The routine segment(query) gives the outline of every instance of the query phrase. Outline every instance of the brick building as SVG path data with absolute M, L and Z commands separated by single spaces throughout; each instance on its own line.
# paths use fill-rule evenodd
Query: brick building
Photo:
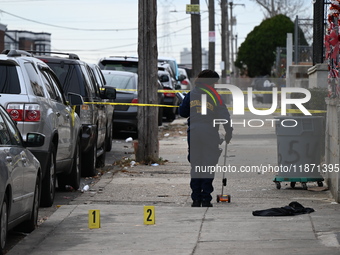
M 0 24 L 0 53 L 5 49 L 33 50 L 34 51 L 51 51 L 51 34 L 43 32 L 36 32 L 20 30 L 7 30 L 7 25 Z

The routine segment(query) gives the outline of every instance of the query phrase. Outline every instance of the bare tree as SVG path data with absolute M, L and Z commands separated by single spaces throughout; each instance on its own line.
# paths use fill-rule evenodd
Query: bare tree
M 307 41 L 310 43 L 312 40 L 312 34 L 311 36 L 312 27 L 311 27 L 313 23 L 309 13 L 307 13 L 308 9 L 304 0 L 250 0 L 260 5 L 265 18 L 271 18 L 279 14 L 282 14 L 288 17 L 293 21 L 295 20 L 297 15 L 299 18 L 299 22 L 302 22 L 303 24 L 299 24 L 303 32 L 305 33 Z M 302 20 L 301 17 L 305 17 Z
M 305 8 L 305 4 L 303 0 L 252 0 L 261 6 L 265 18 L 271 18 L 279 14 L 281 14 L 285 15 L 293 20 L 295 19 L 296 15 L 300 15 L 304 12 Z

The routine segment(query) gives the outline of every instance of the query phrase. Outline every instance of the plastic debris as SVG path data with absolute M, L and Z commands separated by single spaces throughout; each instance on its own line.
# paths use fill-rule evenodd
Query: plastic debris
M 82 192 L 85 192 L 89 190 L 89 185 L 85 185 L 82 190 Z
M 73 191 L 74 190 L 72 186 L 68 185 L 65 185 L 65 190 L 68 191 Z
M 130 164 L 131 168 L 132 167 L 137 163 L 135 161 L 131 161 Z
M 163 135 L 165 136 L 166 137 L 167 137 L 171 134 L 167 133 Z
M 160 165 L 156 163 L 152 163 L 154 164 L 151 164 L 151 166 L 158 166 Z
M 128 137 L 125 141 L 126 142 L 132 142 L 133 140 L 133 138 L 132 137 Z

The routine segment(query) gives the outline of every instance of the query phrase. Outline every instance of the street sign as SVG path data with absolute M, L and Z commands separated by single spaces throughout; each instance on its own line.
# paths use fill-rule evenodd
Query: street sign
M 186 14 L 200 14 L 200 5 L 198 4 L 187 4 L 186 7 Z
M 215 42 L 216 40 L 215 31 L 209 31 L 209 42 Z

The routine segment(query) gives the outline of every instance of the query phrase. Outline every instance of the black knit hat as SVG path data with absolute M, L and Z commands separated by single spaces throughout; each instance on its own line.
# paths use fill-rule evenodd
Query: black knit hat
M 218 74 L 214 71 L 209 69 L 204 69 L 206 70 L 202 70 L 198 75 L 195 81 L 196 86 L 197 85 L 202 84 L 212 85 L 216 83 L 217 83 L 220 78 Z

